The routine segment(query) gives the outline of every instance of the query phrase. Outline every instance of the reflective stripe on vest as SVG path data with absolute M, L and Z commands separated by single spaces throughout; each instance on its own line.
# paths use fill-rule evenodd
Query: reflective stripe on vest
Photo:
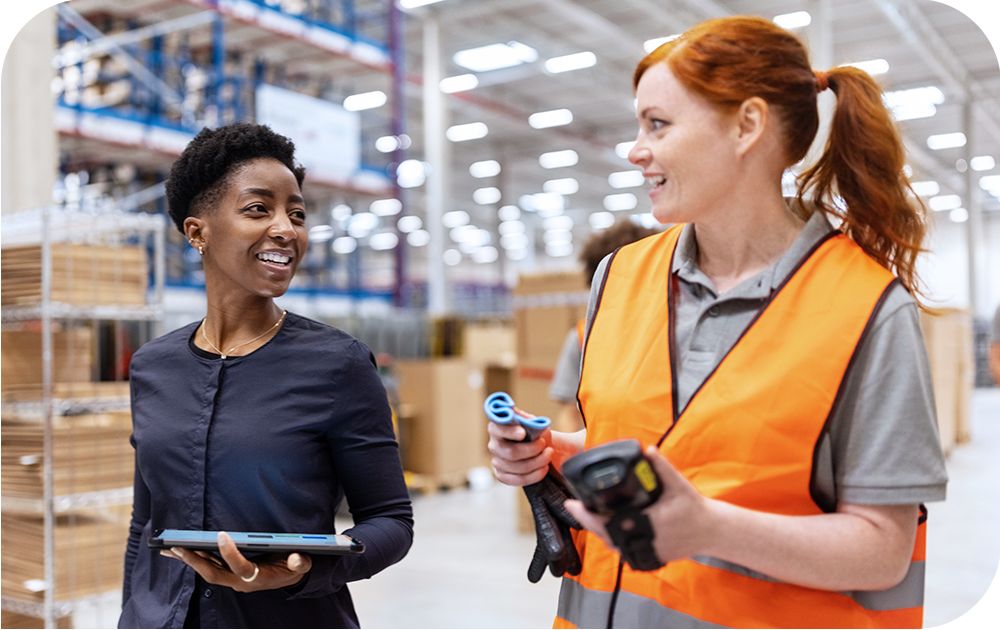
M 584 351 L 578 396 L 587 426 L 587 447 L 627 437 L 660 446 L 661 452 L 703 495 L 751 509 L 789 515 L 812 515 L 824 513 L 810 493 L 814 455 L 857 348 L 895 278 L 867 256 L 850 238 L 836 232 L 816 245 L 778 289 L 679 415 L 674 397 L 676 357 L 671 347 L 672 258 L 682 226 L 676 228 L 619 249 L 610 260 Z M 793 585 L 718 559 L 701 556 L 674 562 L 655 572 L 636 572 L 623 567 L 618 596 L 614 597 L 620 557 L 589 531 L 574 536 L 585 567 L 580 576 L 564 579 L 556 626 L 605 627 L 614 601 L 613 627 L 920 627 L 922 619 L 925 524 L 920 523 L 909 574 L 900 585 L 886 591 L 838 593 Z

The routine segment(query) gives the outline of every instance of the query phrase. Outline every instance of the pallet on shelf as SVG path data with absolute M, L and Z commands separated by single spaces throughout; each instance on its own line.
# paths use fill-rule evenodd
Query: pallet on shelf
M 50 298 L 53 302 L 77 305 L 144 305 L 147 301 L 148 268 L 146 251 L 143 247 L 130 245 L 108 246 L 58 243 L 51 246 L 51 289 Z M 38 304 L 42 299 L 42 248 L 38 246 L 5 247 L 0 254 L 0 266 L 4 281 L 0 293 L 0 302 L 5 306 Z
M 108 401 L 123 400 L 126 407 L 129 395 L 129 383 L 125 381 L 105 381 L 101 382 L 53 382 L 52 397 L 58 400 L 66 400 L 83 399 L 95 401 Z M 3 393 L 3 403 L 27 403 L 39 401 L 42 394 L 40 385 L 28 385 L 26 386 L 11 386 L 8 390 L 5 386 Z
M 0 354 L 0 375 L 3 391 L 31 388 L 40 389 L 42 381 L 42 332 L 34 330 L 4 330 L 0 335 L 2 350 Z M 77 382 L 90 380 L 93 361 L 93 330 L 88 326 L 78 326 L 54 332 L 52 341 L 53 361 L 53 382 Z

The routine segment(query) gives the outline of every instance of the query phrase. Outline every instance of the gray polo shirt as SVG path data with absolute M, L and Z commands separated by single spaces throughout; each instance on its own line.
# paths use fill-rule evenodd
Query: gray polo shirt
M 826 508 L 832 509 L 837 501 L 875 505 L 912 504 L 945 499 L 947 476 L 937 428 L 932 385 L 915 301 L 901 285 L 892 287 L 861 345 L 820 445 L 815 478 Z M 820 211 L 813 214 L 788 250 L 771 266 L 720 296 L 711 281 L 698 267 L 696 234 L 692 225 L 683 227 L 671 269 L 679 278 L 675 336 L 678 409 L 683 410 L 696 390 L 725 356 L 771 294 L 793 270 L 810 249 L 833 228 Z M 587 318 L 589 327 L 608 261 L 606 257 L 598 266 L 591 289 Z

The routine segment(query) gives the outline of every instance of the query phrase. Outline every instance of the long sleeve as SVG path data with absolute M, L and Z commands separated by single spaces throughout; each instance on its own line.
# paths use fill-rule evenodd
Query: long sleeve
M 140 550 L 141 536 L 144 528 L 150 517 L 150 493 L 141 475 L 137 461 L 134 473 L 133 496 L 133 505 L 124 560 L 123 603 L 131 597 L 131 580 L 132 570 Z M 134 447 L 134 437 L 131 441 Z
M 345 532 L 365 544 L 365 553 L 356 556 L 313 557 L 313 567 L 304 583 L 292 597 L 312 597 L 325 595 L 340 589 L 345 583 L 370 577 L 402 559 L 412 545 L 413 533 L 412 508 L 402 473 L 397 442 L 392 429 L 390 409 L 370 351 L 361 342 L 355 342 L 347 348 L 346 367 L 340 372 L 341 378 L 333 387 L 335 417 L 328 435 L 332 458 L 356 525 Z

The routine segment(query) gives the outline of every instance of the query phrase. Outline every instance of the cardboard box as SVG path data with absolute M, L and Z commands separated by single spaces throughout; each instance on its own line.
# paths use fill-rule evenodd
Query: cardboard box
M 42 383 L 42 332 L 29 330 L 4 330 L 0 335 L 0 369 L 2 373 L 2 387 L 4 391 L 28 388 L 40 388 Z M 53 333 L 52 342 L 53 359 L 52 364 L 54 383 L 91 381 L 94 358 L 92 328 L 81 326 Z
M 516 364 L 516 352 L 517 346 L 516 331 L 512 323 L 494 322 L 496 323 L 468 323 L 464 326 L 462 345 L 464 357 L 471 363 L 477 365 L 492 365 L 512 367 Z
M 966 311 L 958 309 L 942 309 L 942 313 L 933 315 L 921 312 L 920 318 L 931 372 L 941 444 L 945 453 L 949 453 L 956 444 L 971 439 L 970 407 L 974 378 L 974 367 L 972 351 L 972 330 L 971 317 Z
M 567 334 L 576 327 L 578 321 L 585 317 L 589 293 L 579 273 L 556 273 L 551 274 L 521 275 L 514 291 L 514 313 L 517 342 L 517 355 L 518 365 L 544 369 L 554 369 Z
M 34 617 L 4 610 L 0 619 L 0 627 L 5 628 L 17 628 L 24 629 L 45 628 L 43 618 Z M 71 615 L 65 615 L 56 619 L 56 628 L 73 628 Z
M 74 305 L 145 305 L 148 280 L 148 262 L 145 248 L 138 246 L 105 246 L 57 243 L 51 247 L 51 301 Z M 0 254 L 0 267 L 3 278 L 0 300 L 3 306 L 34 305 L 41 302 L 42 251 L 40 246 L 4 248 Z
M 404 468 L 409 471 L 438 478 L 465 475 L 470 469 L 488 464 L 485 448 L 486 438 L 483 398 L 484 377 L 482 371 L 461 358 L 442 358 L 426 360 L 402 360 L 395 363 L 401 401 L 406 405 L 408 417 L 400 416 L 401 448 Z

